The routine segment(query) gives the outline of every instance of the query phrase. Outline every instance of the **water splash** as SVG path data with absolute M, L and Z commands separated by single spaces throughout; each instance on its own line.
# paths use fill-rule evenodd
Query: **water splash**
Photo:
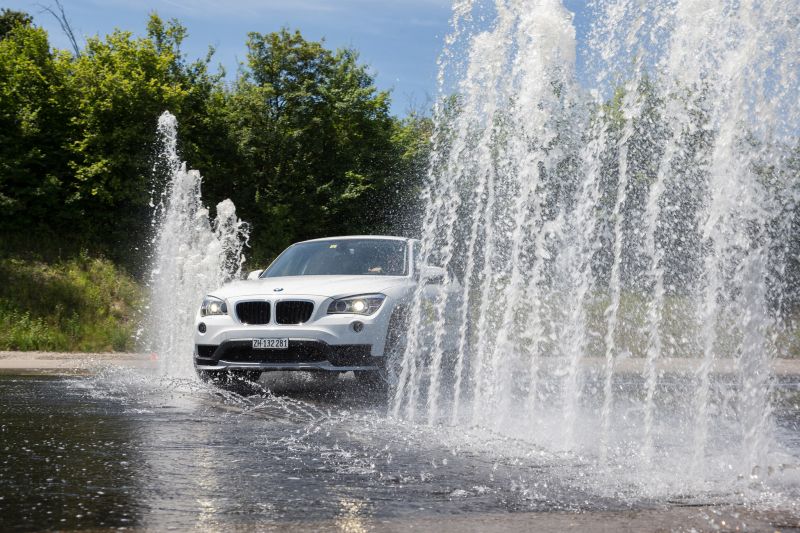
M 453 29 L 440 65 L 440 99 L 425 202 L 422 260 L 447 267 L 446 283 L 462 283 L 457 291 L 443 291 L 428 309 L 419 290 L 410 307 L 410 334 L 391 408 L 392 414 L 430 423 L 470 424 L 595 457 L 599 464 L 625 463 L 640 481 L 651 479 L 677 490 L 707 486 L 709 481 L 748 479 L 770 463 L 772 362 L 778 354 L 797 291 L 786 280 L 792 222 L 797 206 L 793 173 L 787 164 L 799 147 L 800 5 L 790 1 L 608 0 L 591 3 L 593 22 L 585 52 L 586 73 L 575 72 L 576 40 L 571 15 L 558 0 L 456 2 Z M 443 339 L 454 329 L 458 347 L 452 354 Z M 421 335 L 434 323 L 432 339 Z
M 243 250 L 248 238 L 248 226 L 237 218 L 234 204 L 226 198 L 216 206 L 216 218 L 212 220 L 202 202 L 201 193 L 201 174 L 196 170 L 187 170 L 185 162 L 181 161 L 177 148 L 177 120 L 170 112 L 164 112 L 158 119 L 158 133 L 161 146 L 157 168 L 167 179 L 154 207 L 153 226 L 154 230 L 152 268 L 149 282 L 150 302 L 148 310 L 147 343 L 150 350 L 158 356 L 162 373 L 171 376 L 187 377 L 192 375 L 193 321 L 201 300 L 207 292 L 240 275 L 244 259 Z

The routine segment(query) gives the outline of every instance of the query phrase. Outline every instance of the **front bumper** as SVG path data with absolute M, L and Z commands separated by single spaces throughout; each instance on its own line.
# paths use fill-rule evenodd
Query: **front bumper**
M 328 370 L 333 371 L 374 370 L 383 356 L 388 322 L 392 309 L 387 303 L 373 315 L 327 314 L 328 305 L 334 300 L 325 297 L 293 294 L 278 296 L 249 295 L 226 299 L 229 314 L 203 317 L 197 314 L 194 335 L 195 354 L 194 361 L 197 370 L 243 369 L 264 370 Z M 240 301 L 269 301 L 273 311 L 278 301 L 298 300 L 314 302 L 314 312 L 304 324 L 277 324 L 274 312 L 268 323 L 248 325 L 239 320 L 236 307 Z M 252 348 L 252 340 L 259 338 L 287 338 L 289 343 L 288 350 L 265 350 Z M 358 328 L 353 327 L 355 322 L 361 323 Z
M 198 370 L 248 369 L 253 370 L 319 370 L 343 372 L 348 371 L 376 370 L 380 358 L 371 356 L 371 345 L 365 344 L 341 345 L 331 345 L 316 339 L 290 339 L 288 349 L 282 350 L 252 349 L 252 339 L 225 340 L 220 345 L 195 344 L 194 364 Z
M 391 308 L 385 304 L 378 312 L 371 316 L 351 315 L 327 315 L 327 308 L 332 299 L 316 297 L 293 296 L 289 299 L 313 301 L 315 305 L 314 313 L 306 323 L 291 325 L 276 324 L 273 317 L 269 324 L 257 325 L 248 325 L 241 322 L 235 317 L 233 311 L 238 301 L 257 301 L 258 297 L 244 297 L 226 300 L 231 314 L 215 316 L 197 316 L 194 332 L 194 345 L 221 345 L 227 341 L 249 341 L 254 338 L 287 338 L 291 341 L 310 340 L 330 345 L 370 345 L 372 356 L 382 356 Z M 353 326 L 356 321 L 362 324 L 360 331 L 356 331 Z M 204 331 L 197 329 L 200 324 L 204 326 Z M 278 300 L 272 300 L 273 305 Z

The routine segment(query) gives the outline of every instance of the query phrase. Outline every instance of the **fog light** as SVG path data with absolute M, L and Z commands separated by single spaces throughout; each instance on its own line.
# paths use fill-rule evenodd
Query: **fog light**
M 362 331 L 364 326 L 364 325 L 361 321 L 356 321 L 352 323 L 352 327 L 355 332 L 358 333 Z
M 206 324 L 201 322 L 198 326 L 198 331 L 202 334 L 206 333 L 207 329 L 207 328 Z

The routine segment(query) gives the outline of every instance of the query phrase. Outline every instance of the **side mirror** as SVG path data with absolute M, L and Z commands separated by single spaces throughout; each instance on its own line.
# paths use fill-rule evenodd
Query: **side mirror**
M 420 281 L 429 284 L 442 284 L 444 281 L 446 272 L 444 268 L 431 265 L 425 265 L 420 268 Z
M 253 280 L 258 279 L 263 272 L 263 270 L 254 270 L 256 271 L 251 271 L 247 276 L 246 280 Z

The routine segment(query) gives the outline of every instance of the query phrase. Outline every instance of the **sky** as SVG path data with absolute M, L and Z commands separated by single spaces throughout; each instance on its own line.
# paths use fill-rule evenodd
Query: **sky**
M 187 29 L 189 34 L 183 48 L 190 60 L 205 57 L 210 45 L 216 49 L 211 65 L 223 65 L 229 80 L 234 78 L 238 64 L 246 60 L 246 37 L 248 32 L 268 33 L 282 28 L 297 29 L 309 40 L 324 39 L 329 48 L 354 48 L 359 52 L 361 61 L 369 66 L 379 89 L 392 91 L 392 112 L 403 116 L 410 111 L 428 109 L 436 92 L 436 61 L 447 33 L 451 11 L 451 0 L 130 0 L 61 0 L 66 14 L 80 45 L 85 37 L 110 34 L 115 28 L 131 31 L 136 35 L 144 35 L 149 13 L 155 11 L 164 19 L 177 18 Z M 52 47 L 71 49 L 69 42 L 53 16 L 45 12 L 42 6 L 56 7 L 53 0 L 0 0 L 0 6 L 31 13 L 37 25 L 48 31 Z M 576 13 L 579 42 L 583 34 L 583 0 L 565 0 L 566 7 Z

